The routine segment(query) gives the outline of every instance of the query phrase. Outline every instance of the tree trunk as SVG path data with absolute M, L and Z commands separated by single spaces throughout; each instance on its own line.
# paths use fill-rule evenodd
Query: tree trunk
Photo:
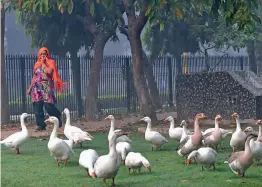
M 151 55 L 150 62 L 148 59 L 146 55 L 146 54 L 142 48 L 143 60 L 143 66 L 145 74 L 147 80 L 147 84 L 150 94 L 149 92 L 151 99 L 152 103 L 155 111 L 161 108 L 161 105 L 159 93 L 157 86 L 157 82 L 156 84 L 155 79 L 153 73 L 153 66 L 154 62 L 157 57 L 158 55 L 157 56 L 153 55 Z M 124 27 L 123 26 L 119 28 L 120 32 L 126 36 L 129 41 L 128 30 Z M 159 54 L 159 50 L 157 53 Z M 155 59 L 153 59 L 154 57 Z
M 83 104 L 81 92 L 81 73 L 80 60 L 77 56 L 77 52 L 76 51 L 74 52 L 70 52 L 71 56 L 71 61 L 73 76 L 73 90 L 76 101 L 78 114 L 78 118 L 81 118 L 83 113 Z
M 1 84 L 1 88 L 0 107 L 1 107 L 0 112 L 0 125 L 6 124 L 8 123 L 10 119 L 9 112 L 9 106 L 8 93 L 8 89 L 6 81 L 5 61 L 4 46 L 5 27 L 5 12 L 4 3 L 1 2 L 1 42 L 1 60 L 0 65 L 1 81 L 0 79 Z
M 150 96 L 148 87 L 146 81 L 143 69 L 143 54 L 142 45 L 140 37 L 140 34 L 136 33 L 133 29 L 128 31 L 129 35 L 131 48 L 132 59 L 134 84 L 140 104 L 143 117 L 144 116 L 148 116 L 151 118 L 152 122 L 156 122 L 157 120 L 153 105 Z
M 157 84 L 154 77 L 153 70 L 153 61 L 149 62 L 147 57 L 144 51 L 145 50 L 142 50 L 144 59 L 144 68 L 145 76 L 147 81 L 147 85 L 149 90 L 149 92 L 152 102 L 152 104 L 154 108 L 154 110 L 158 110 L 161 109 L 161 104 L 159 92 L 157 86 Z
M 102 34 L 100 34 L 95 37 L 94 55 L 91 63 L 91 67 L 88 82 L 87 91 L 86 110 L 86 118 L 87 120 L 91 120 L 94 118 L 95 114 L 98 114 L 97 100 L 98 98 L 98 87 L 100 80 L 100 75 L 101 65 L 103 60 L 104 48 L 106 43 L 110 37 L 106 36 L 106 37 Z
M 204 57 L 205 55 L 205 61 L 206 69 L 209 73 L 210 70 L 209 57 L 208 53 L 208 49 L 205 49 L 204 55 L 205 53 Z
M 255 48 L 255 42 L 253 41 L 249 41 L 247 46 L 248 50 L 248 53 L 250 65 L 250 70 L 257 74 L 257 65 L 256 61 Z
M 124 0 L 123 2 L 128 20 L 128 36 L 130 43 L 131 48 L 132 60 L 133 70 L 132 68 L 133 74 L 134 84 L 135 88 L 139 101 L 141 107 L 141 111 L 143 116 L 149 116 L 151 119 L 153 123 L 157 121 L 156 115 L 153 107 L 145 77 L 143 65 L 143 53 L 142 44 L 140 36 L 143 29 L 148 19 L 145 15 L 145 13 L 147 10 L 148 6 L 145 6 L 145 9 L 140 11 L 139 15 L 136 15 L 136 12 L 134 4 L 127 0 Z

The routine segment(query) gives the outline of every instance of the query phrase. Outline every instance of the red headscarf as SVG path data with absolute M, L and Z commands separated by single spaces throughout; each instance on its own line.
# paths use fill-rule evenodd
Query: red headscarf
M 46 51 L 47 55 L 46 60 L 48 67 L 51 67 L 53 71 L 53 75 L 52 79 L 53 79 L 56 85 L 56 89 L 60 94 L 62 91 L 62 87 L 67 84 L 66 83 L 62 81 L 59 74 L 54 60 L 52 59 L 51 59 L 49 51 L 46 47 L 43 47 L 39 50 L 38 55 L 38 60 L 34 65 L 34 71 L 40 67 L 41 67 L 42 64 L 41 59 L 41 55 L 43 51 Z

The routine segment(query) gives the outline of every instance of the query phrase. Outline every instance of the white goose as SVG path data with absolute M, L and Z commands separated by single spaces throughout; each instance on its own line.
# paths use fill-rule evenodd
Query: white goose
M 213 167 L 215 171 L 215 168 L 217 152 L 211 148 L 207 147 L 203 147 L 193 151 L 188 155 L 188 160 L 187 162 L 188 164 L 193 157 L 198 163 L 202 165 L 202 170 L 204 170 L 204 167 L 209 167 L 213 166 Z
M 252 153 L 254 154 L 256 160 L 257 159 L 259 163 L 260 158 L 261 160 L 262 158 L 262 120 L 257 120 L 256 124 L 259 125 L 259 129 L 258 136 L 256 141 L 253 139 L 250 140 L 250 148 Z
M 222 119 L 222 116 L 220 115 L 216 115 L 215 120 L 215 130 L 210 132 L 203 135 L 203 141 L 202 139 L 203 144 L 209 146 L 213 147 L 217 149 L 217 145 L 222 141 L 222 133 L 219 127 L 219 123 Z
M 71 139 L 70 141 L 70 139 L 68 140 L 64 140 L 68 145 L 72 150 L 73 148 L 74 141 Z
M 75 126 L 72 126 L 70 120 L 70 112 L 68 108 L 66 108 L 65 107 L 64 112 L 66 116 L 66 122 L 64 130 L 64 134 L 69 140 L 73 140 L 75 144 L 77 144 L 79 143 L 82 148 L 82 142 L 89 140 L 89 141 L 92 140 L 93 137 L 87 132 L 82 130 L 79 128 Z
M 127 155 L 131 150 L 131 145 L 129 143 L 125 142 L 120 142 L 116 144 L 116 150 L 123 162 L 123 164 L 125 164 L 125 160 Z
M 87 149 L 89 150 L 85 150 L 80 153 L 79 161 L 79 165 L 80 165 L 86 169 L 88 176 L 92 176 L 94 179 L 96 175 L 95 176 L 94 165 L 96 161 L 99 157 L 96 151 L 92 149 Z
M 232 152 L 235 152 L 236 149 L 243 149 L 245 144 L 246 134 L 242 131 L 241 126 L 239 119 L 239 115 L 237 113 L 233 113 L 232 116 L 236 121 L 236 130 L 232 135 L 230 142 L 230 146 L 232 147 Z
M 250 146 L 250 140 L 255 137 L 257 135 L 249 134 L 246 139 L 245 144 L 245 150 L 243 151 L 237 152 L 233 152 L 229 157 L 224 163 L 228 163 L 229 166 L 233 173 L 244 178 L 245 172 L 253 163 L 254 155 L 251 151 Z
M 153 148 L 160 149 L 163 144 L 168 143 L 168 140 L 158 132 L 156 131 L 152 131 L 151 119 L 148 117 L 144 117 L 144 118 L 140 120 L 147 122 L 147 127 L 145 133 L 145 140 L 149 141 L 152 145 L 152 150 L 153 152 Z
M 46 124 L 53 123 L 54 125 L 54 127 L 49 140 L 48 144 L 48 148 L 50 152 L 51 156 L 54 156 L 56 160 L 57 166 L 60 166 L 60 160 L 63 160 L 64 162 L 64 166 L 66 166 L 68 160 L 72 155 L 73 157 L 74 152 L 64 140 L 57 137 L 57 132 L 59 125 L 59 123 L 58 118 L 54 117 L 55 116 L 50 116 L 45 122 Z
M 109 115 L 104 119 L 106 120 L 110 120 L 110 128 L 109 132 L 108 137 L 111 137 L 115 130 L 115 117 L 113 115 Z M 132 142 L 127 136 L 126 137 L 127 133 L 122 132 L 123 135 L 119 136 L 116 141 L 117 143 L 120 142 L 126 142 L 130 143 Z
M 258 135 L 258 132 L 253 129 L 253 127 L 249 126 L 245 128 L 244 131 L 246 134 L 253 134 Z
M 183 132 L 182 130 L 182 135 L 180 140 L 180 144 L 187 136 L 193 135 L 193 132 L 191 132 L 188 130 L 187 129 L 188 124 L 187 124 L 185 120 L 182 120 L 180 126 L 182 126 Z
M 206 118 L 205 114 L 201 113 L 200 113 L 195 116 L 194 129 L 194 134 L 192 135 L 187 136 L 178 146 L 177 151 L 178 155 L 185 157 L 193 151 L 199 149 L 201 145 L 202 135 L 201 131 L 199 127 L 199 121 L 202 119 Z M 187 159 L 185 159 L 185 163 L 188 164 L 189 164 Z
M 125 165 L 128 169 L 130 174 L 130 171 L 132 168 L 134 173 L 137 168 L 140 174 L 141 171 L 141 167 L 143 166 L 149 170 L 151 173 L 151 167 L 150 163 L 145 157 L 140 154 L 142 153 L 129 152 L 125 160 Z
M 220 128 L 222 134 L 222 138 L 223 140 L 229 135 L 233 133 L 228 130 L 221 128 Z M 202 134 L 204 135 L 208 133 L 212 132 L 216 129 L 214 128 L 208 128 L 210 129 L 206 129 Z
M 4 144 L 7 147 L 12 149 L 17 153 L 15 154 L 20 154 L 20 152 L 19 147 L 22 146 L 29 137 L 28 131 L 25 125 L 25 119 L 28 115 L 27 113 L 23 113 L 20 117 L 20 121 L 22 130 L 23 131 L 17 132 L 9 136 L 5 139 L 1 141 L 0 140 L 0 144 Z
M 104 185 L 107 186 L 106 184 L 106 180 L 108 179 L 112 179 L 112 186 L 115 186 L 115 182 L 114 181 L 120 167 L 120 164 L 118 156 L 116 149 L 116 137 L 122 135 L 122 130 L 115 130 L 112 134 L 111 132 L 109 138 L 108 136 L 109 142 L 109 151 L 108 155 L 104 155 L 99 157 L 96 161 L 94 165 L 94 167 L 95 173 L 98 178 L 102 178 L 103 180 Z
M 116 139 L 116 143 L 123 142 L 132 143 L 132 141 L 127 135 L 123 135 L 121 136 Z
M 221 148 L 222 147 L 223 139 L 224 141 L 227 136 L 232 134 L 232 132 L 228 130 L 221 128 L 220 129 L 220 130 L 222 134 L 222 140 L 219 144 Z M 214 128 L 209 128 L 205 130 L 202 134 L 202 135 L 206 135 L 206 134 L 214 131 L 216 129 Z
M 177 140 L 178 142 L 181 139 L 183 131 L 183 128 L 181 127 L 175 127 L 174 118 L 171 116 L 167 117 L 164 121 L 165 122 L 170 122 L 169 135 L 170 138 L 173 139 Z

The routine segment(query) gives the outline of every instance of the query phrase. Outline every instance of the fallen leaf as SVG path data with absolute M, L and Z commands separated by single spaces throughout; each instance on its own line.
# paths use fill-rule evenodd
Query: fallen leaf
M 180 182 L 188 182 L 188 180 L 183 180 Z

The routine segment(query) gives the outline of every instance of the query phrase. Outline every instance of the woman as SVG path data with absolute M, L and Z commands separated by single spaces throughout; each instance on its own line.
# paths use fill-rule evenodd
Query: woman
M 62 82 L 57 70 L 54 60 L 51 59 L 49 51 L 46 47 L 42 47 L 38 53 L 38 61 L 35 63 L 33 71 L 33 77 L 30 85 L 27 91 L 27 95 L 31 94 L 37 125 L 36 131 L 46 130 L 46 127 L 43 108 L 44 107 L 49 115 L 57 117 L 59 120 L 59 127 L 63 126 L 62 125 L 61 116 L 61 112 L 57 109 L 55 105 L 56 101 L 54 93 L 54 84 L 55 82 L 57 92 L 61 93 L 62 87 L 66 84 Z

